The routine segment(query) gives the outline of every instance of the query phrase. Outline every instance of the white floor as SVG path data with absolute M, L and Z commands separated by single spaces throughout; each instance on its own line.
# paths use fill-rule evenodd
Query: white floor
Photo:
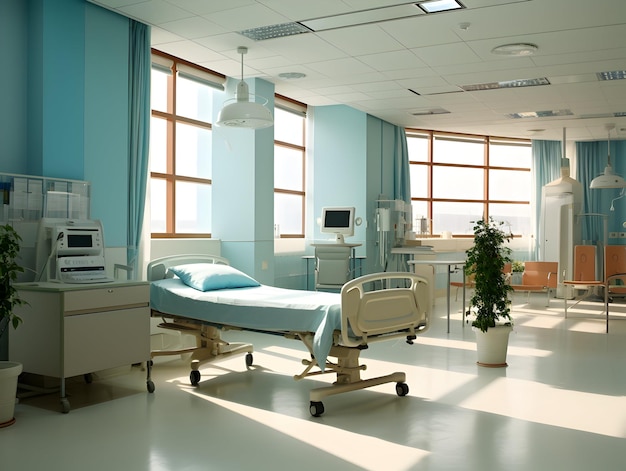
M 368 367 L 363 377 L 405 370 L 410 391 L 407 397 L 397 397 L 393 384 L 325 398 L 325 414 L 318 418 L 310 417 L 308 390 L 333 378 L 326 376 L 296 382 L 291 376 L 301 371 L 304 348 L 298 341 L 263 334 L 229 333 L 228 339 L 250 341 L 255 345 L 254 366 L 248 371 L 241 356 L 202 370 L 203 380 L 198 388 L 190 387 L 188 363 L 178 358 L 159 358 L 152 373 L 157 391 L 147 394 L 144 371 L 136 366 L 122 374 L 96 376 L 93 383 L 85 384 L 81 378 L 67 382 L 72 408 L 70 414 L 60 414 L 57 395 L 24 399 L 16 406 L 16 424 L 0 430 L 0 467 L 3 471 L 32 470 L 280 470 L 508 470 L 538 471 L 549 470 L 626 470 L 626 304 L 616 305 L 608 336 L 597 305 L 579 306 L 563 319 L 562 300 L 552 300 L 549 310 L 524 306 L 525 296 L 519 296 L 514 304 L 515 332 L 511 335 L 507 368 L 492 369 L 476 366 L 474 336 L 470 327 L 461 325 L 460 303 L 453 303 L 451 333 L 446 333 L 445 299 L 438 298 L 431 328 L 411 346 L 399 340 L 375 344 L 361 354 Z

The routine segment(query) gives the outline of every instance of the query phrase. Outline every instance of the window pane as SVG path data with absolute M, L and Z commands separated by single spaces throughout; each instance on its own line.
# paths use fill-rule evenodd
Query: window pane
M 531 168 L 532 150 L 530 146 L 514 145 L 491 144 L 489 150 L 490 154 L 489 159 L 490 166 L 516 167 L 519 168 Z
M 274 113 L 274 139 L 277 140 L 301 146 L 304 146 L 304 124 L 305 118 L 294 113 L 283 110 L 279 108 L 275 108 Z
M 274 146 L 274 184 L 275 188 L 297 191 L 303 191 L 303 152 L 299 150 L 278 146 Z
M 166 181 L 162 179 L 151 179 L 150 184 L 151 226 L 151 231 L 155 233 L 166 233 L 166 209 L 167 205 L 166 200 Z
M 428 196 L 428 189 L 427 185 L 428 179 L 428 166 L 424 165 L 410 164 L 410 175 L 411 197 L 414 198 L 424 198 Z
M 427 212 L 427 203 L 424 201 L 412 201 L 412 208 L 413 230 L 417 235 L 422 234 L 428 234 L 429 228 L 428 222 L 425 222 L 426 226 L 424 228 L 422 223 L 422 219 L 428 219 Z
M 177 86 L 176 105 L 176 115 L 206 122 L 211 122 L 213 88 L 195 81 L 184 78 L 179 75 L 176 81 Z
M 150 139 L 150 147 L 149 151 L 150 155 L 150 169 L 152 172 L 167 173 L 167 121 L 163 119 L 153 117 L 151 118 Z
M 176 210 L 175 233 L 211 233 L 211 220 L 210 216 L 211 204 L 211 185 L 178 181 L 176 184 Z
M 484 141 L 456 140 L 452 140 L 448 138 L 435 137 L 433 145 L 433 162 L 446 163 L 451 163 L 467 165 L 484 165 L 484 160 L 485 150 Z
M 483 169 L 473 168 L 447 167 L 435 166 L 433 169 L 433 198 L 481 200 L 484 198 L 483 191 L 484 173 Z
M 168 86 L 168 74 L 162 71 L 152 68 L 151 73 L 151 109 L 166 112 L 167 110 L 167 100 L 168 96 L 167 92 Z
M 530 204 L 489 204 L 489 214 L 497 221 L 501 221 L 505 222 L 505 230 L 511 230 L 512 233 L 516 235 L 531 235 Z
M 303 217 L 302 213 L 303 203 L 303 197 L 299 195 L 295 195 L 275 193 L 274 198 L 274 222 L 279 225 L 279 234 L 302 235 L 303 233 L 302 223 Z
M 428 136 L 420 137 L 407 135 L 407 144 L 409 159 L 411 161 L 428 162 Z
M 517 201 L 529 201 L 530 197 L 531 174 L 529 171 L 499 170 L 489 170 L 489 199 L 494 200 Z
M 212 160 L 211 145 L 212 135 L 211 131 L 207 129 L 180 123 L 176 124 L 176 174 L 178 175 L 210 179 L 212 174 Z
M 432 230 L 433 234 L 439 234 L 443 231 L 449 231 L 455 234 L 473 234 L 473 221 L 480 220 L 483 214 L 483 204 L 479 203 L 441 202 L 433 202 L 433 226 Z

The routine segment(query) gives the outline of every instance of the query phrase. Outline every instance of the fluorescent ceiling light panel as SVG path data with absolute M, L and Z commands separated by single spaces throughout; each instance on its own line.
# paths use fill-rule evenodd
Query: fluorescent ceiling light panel
M 626 70 L 619 70 L 617 71 L 613 71 L 601 72 L 596 74 L 598 79 L 599 80 L 603 81 L 610 80 L 619 80 L 626 79 Z
M 431 109 L 419 110 L 411 112 L 410 113 L 411 115 L 416 116 L 439 115 L 440 114 L 448 114 L 451 112 L 447 110 L 442 108 L 434 108 L 436 109 Z
M 526 118 L 541 118 L 550 117 L 569 116 L 574 114 L 570 111 L 572 110 L 552 110 L 540 111 L 522 112 L 505 115 L 509 118 L 517 119 Z
M 412 3 L 407 4 L 359 11 L 332 16 L 302 21 L 300 23 L 314 31 L 321 31 L 358 25 L 374 23 L 415 16 L 425 14 Z
M 508 81 L 495 82 L 460 86 L 464 91 L 477 91 L 510 88 L 517 88 L 535 86 L 550 85 L 549 79 L 545 78 L 524 79 L 520 79 Z
M 427 13 L 435 13 L 439 12 L 465 8 L 461 3 L 455 0 L 433 0 L 420 3 L 419 7 Z
M 312 32 L 309 28 L 298 23 L 292 22 L 294 23 L 286 23 L 255 28 L 239 31 L 240 34 L 256 41 L 288 36 Z

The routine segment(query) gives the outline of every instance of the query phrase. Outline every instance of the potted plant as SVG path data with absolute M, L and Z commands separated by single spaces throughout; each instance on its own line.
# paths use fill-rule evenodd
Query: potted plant
M 470 300 L 471 310 L 474 314 L 472 324 L 477 336 L 478 364 L 482 366 L 506 366 L 506 353 L 508 345 L 508 337 L 512 328 L 509 293 L 512 289 L 506 279 L 504 272 L 505 264 L 511 263 L 510 248 L 505 245 L 511 239 L 511 234 L 502 230 L 503 222 L 496 222 L 491 218 L 487 221 L 483 219 L 476 222 L 473 228 L 474 234 L 474 245 L 466 251 L 467 256 L 465 274 L 474 277 L 474 293 Z
M 17 290 L 12 284 L 17 280 L 18 273 L 22 272 L 23 268 L 17 264 L 16 260 L 19 254 L 21 238 L 11 226 L 7 224 L 0 226 L 0 340 L 8 333 L 9 325 L 16 329 L 22 320 L 14 312 L 15 307 L 25 303 L 19 298 Z M 14 411 L 17 388 L 17 379 L 22 370 L 22 364 L 5 360 L 0 362 L 0 428 L 10 425 L 15 422 Z
M 524 271 L 524 262 L 520 261 L 513 261 L 511 265 L 511 270 L 512 274 L 511 279 L 511 285 L 518 285 L 522 283 L 522 274 Z

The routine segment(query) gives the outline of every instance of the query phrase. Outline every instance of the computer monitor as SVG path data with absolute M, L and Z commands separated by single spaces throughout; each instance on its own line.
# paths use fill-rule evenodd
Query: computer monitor
M 344 243 L 344 237 L 349 237 L 354 235 L 355 207 L 326 207 L 322 209 L 321 226 L 321 233 L 334 234 L 336 237 L 336 242 L 340 243 Z

